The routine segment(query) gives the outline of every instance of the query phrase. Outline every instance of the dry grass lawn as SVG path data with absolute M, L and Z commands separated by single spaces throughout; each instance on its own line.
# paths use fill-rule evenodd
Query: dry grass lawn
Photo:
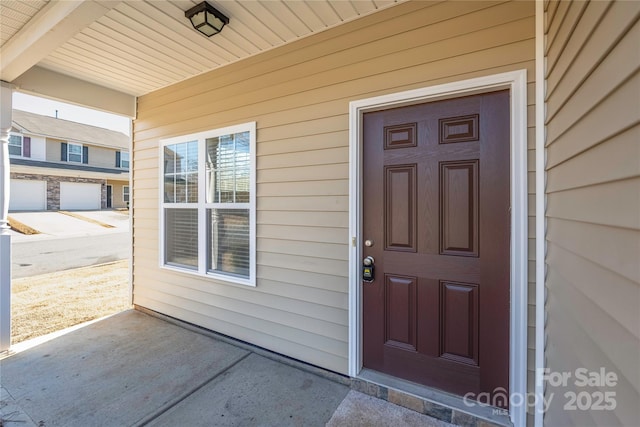
M 128 260 L 124 260 L 107 264 L 52 273 L 13 280 L 12 287 L 12 344 L 53 332 L 130 308 Z

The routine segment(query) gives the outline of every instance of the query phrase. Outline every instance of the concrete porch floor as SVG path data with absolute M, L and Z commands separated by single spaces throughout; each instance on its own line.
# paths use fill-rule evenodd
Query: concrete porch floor
M 0 426 L 44 427 L 63 426 L 276 426 L 423 426 L 446 427 L 452 425 L 349 389 L 348 379 L 248 346 L 230 343 L 171 323 L 135 310 L 129 310 L 79 329 L 21 352 L 6 357 L 0 361 Z

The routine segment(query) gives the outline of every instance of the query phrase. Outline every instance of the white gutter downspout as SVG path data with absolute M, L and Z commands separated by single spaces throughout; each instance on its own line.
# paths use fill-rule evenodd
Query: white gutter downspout
M 545 292 L 546 254 L 545 227 L 546 223 L 545 166 L 546 153 L 545 148 L 546 131 L 545 124 L 546 107 L 545 102 L 546 83 L 545 76 L 545 20 L 544 1 L 537 0 L 536 5 L 535 64 L 536 83 L 535 104 L 535 133 L 536 137 L 535 144 L 536 162 L 535 166 L 536 216 L 535 224 L 536 230 L 536 252 L 535 325 L 535 399 L 534 427 L 543 427 L 544 423 L 543 401 L 544 396 L 545 338 L 545 304 L 546 296 Z
M 11 335 L 11 236 L 8 232 L 10 228 L 8 224 L 9 193 L 10 185 L 10 166 L 8 150 L 9 136 L 12 124 L 12 103 L 13 85 L 5 82 L 0 82 L 0 352 L 9 351 Z

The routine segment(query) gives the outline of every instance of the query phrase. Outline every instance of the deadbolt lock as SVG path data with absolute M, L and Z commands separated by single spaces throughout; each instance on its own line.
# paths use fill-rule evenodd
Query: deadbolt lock
M 375 281 L 375 271 L 374 258 L 371 256 L 366 256 L 363 261 L 362 280 L 368 283 Z

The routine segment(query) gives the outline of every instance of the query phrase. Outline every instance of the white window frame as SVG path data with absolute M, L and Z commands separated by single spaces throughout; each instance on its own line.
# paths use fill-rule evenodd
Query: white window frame
M 120 163 L 119 167 L 129 169 L 130 167 L 130 156 L 128 151 L 121 151 L 120 154 Z M 127 158 L 126 161 L 127 165 L 125 166 L 127 167 L 123 166 L 124 161 L 125 162 L 124 158 L 125 154 Z
M 23 157 L 24 155 L 24 139 L 23 135 L 11 133 L 10 135 L 10 139 L 12 137 L 19 137 L 20 139 L 20 154 L 10 154 L 10 156 Z M 8 144 L 8 146 L 12 146 L 9 139 Z
M 75 143 L 67 142 L 67 162 L 78 163 L 83 163 L 83 146 L 84 145 Z M 80 148 L 80 159 L 79 161 L 71 160 L 70 155 L 71 157 L 71 146 L 79 146 Z M 76 155 L 76 152 L 72 154 Z
M 130 187 L 129 185 L 123 185 L 122 188 L 122 192 L 123 202 L 130 202 Z M 125 194 L 129 199 L 129 200 L 125 199 Z M 125 191 L 126 188 L 126 193 Z
M 226 283 L 250 286 L 256 287 L 256 121 L 187 135 L 164 139 L 160 140 L 158 169 L 159 181 L 159 234 L 160 239 L 159 264 L 161 268 L 187 274 L 200 276 Z M 249 209 L 249 279 L 207 271 L 208 242 L 207 237 L 207 210 L 220 207 L 220 203 L 206 203 L 206 139 L 249 131 L 250 157 L 250 164 L 249 203 L 234 203 L 235 207 Z M 164 148 L 169 145 L 183 143 L 193 141 L 198 141 L 198 203 L 164 203 Z M 189 208 L 198 210 L 198 267 L 195 269 L 165 264 L 165 208 Z

